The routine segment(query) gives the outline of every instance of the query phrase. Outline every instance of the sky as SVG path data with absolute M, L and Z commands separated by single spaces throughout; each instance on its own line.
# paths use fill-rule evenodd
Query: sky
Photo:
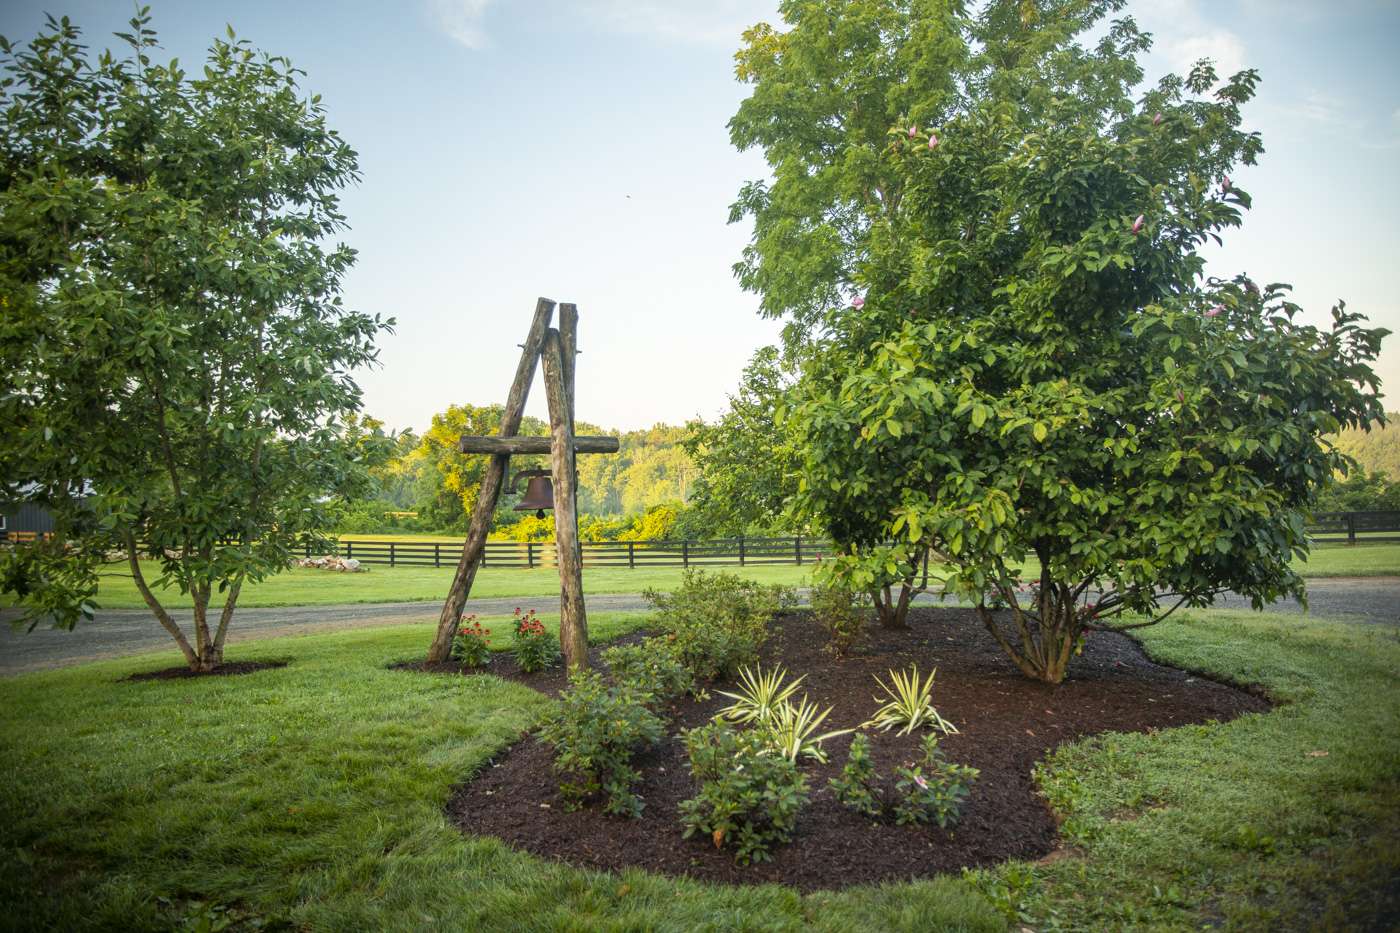
M 624 431 L 720 414 L 753 350 L 777 339 L 779 324 L 759 318 L 757 297 L 740 290 L 730 270 L 751 234 L 747 224 L 727 224 L 728 208 L 744 181 L 767 176 L 761 153 L 735 151 L 725 126 L 748 91 L 732 77 L 741 30 L 758 21 L 778 22 L 773 0 L 280 0 L 154 0 L 152 14 L 165 54 L 193 67 L 227 23 L 261 49 L 289 57 L 306 73 L 305 88 L 323 95 L 332 124 L 359 154 L 363 180 L 342 197 L 351 228 L 343 237 L 360 255 L 344 287 L 347 306 L 397 318 L 396 332 L 381 339 L 380 367 L 358 374 L 367 411 L 396 428 L 422 429 L 448 404 L 504 402 L 537 296 L 579 304 L 577 412 L 580 419 Z M 1144 63 L 1149 81 L 1207 55 L 1226 73 L 1251 66 L 1263 75 L 1258 97 L 1245 109 L 1247 127 L 1262 132 L 1266 154 L 1233 178 L 1255 198 L 1244 225 L 1207 253 L 1210 273 L 1292 283 L 1306 320 L 1323 324 L 1337 299 L 1393 331 L 1400 325 L 1400 0 L 1151 0 L 1126 8 L 1157 40 Z M 39 31 L 45 11 L 72 18 L 96 48 L 111 45 L 134 7 L 123 0 L 9 0 L 0 6 L 0 34 L 21 42 Z M 1400 337 L 1390 337 L 1377 370 L 1400 409 Z M 537 381 L 527 412 L 546 418 L 543 388 Z

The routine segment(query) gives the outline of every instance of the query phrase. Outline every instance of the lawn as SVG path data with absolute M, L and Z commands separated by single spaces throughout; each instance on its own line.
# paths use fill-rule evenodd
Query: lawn
M 239 605 L 247 607 L 260 607 L 418 601 L 439 603 L 445 596 L 454 571 L 450 568 L 374 566 L 364 574 L 342 574 L 297 567 L 260 583 L 244 586 Z M 1400 544 L 1377 545 L 1331 546 L 1316 549 L 1307 563 L 1300 565 L 1307 577 L 1400 575 Z M 555 596 L 558 592 L 558 572 L 553 568 L 519 569 L 487 567 L 479 571 L 472 590 L 472 597 Z M 647 588 L 674 589 L 682 576 L 682 568 L 585 568 L 584 589 L 591 593 L 638 593 Z M 104 608 L 145 608 L 123 564 L 113 564 L 103 578 L 97 602 Z M 742 567 L 728 566 L 714 568 L 762 582 L 801 586 L 809 582 L 811 566 L 763 565 Z M 161 598 L 169 608 L 187 608 L 191 602 L 172 588 L 162 591 Z M 157 576 L 154 566 L 145 568 L 149 580 Z M 10 604 L 0 597 L 0 605 Z
M 424 625 L 353 631 L 234 645 L 231 660 L 291 658 L 287 668 L 193 682 L 120 683 L 122 675 L 176 661 L 171 654 L 113 661 L 0 681 L 0 755 L 5 777 L 0 792 L 0 893 L 7 927 L 160 929 L 233 920 L 309 929 L 758 929 L 888 930 L 1153 927 L 1188 929 L 1207 924 L 1264 930 L 1348 922 L 1381 929 L 1397 918 L 1400 816 L 1400 643 L 1392 627 L 1347 625 L 1280 615 L 1201 613 L 1142 632 L 1150 652 L 1164 661 L 1265 687 L 1280 707 L 1220 725 L 1101 737 L 1062 747 L 1043 768 L 1042 784 L 1064 824 L 1070 854 L 1047 864 L 1009 864 L 959 877 L 803 896 L 778 887 L 722 888 L 635 872 L 614 876 L 580 871 L 515 852 L 488 838 L 463 837 L 441 812 L 450 791 L 528 727 L 549 701 L 525 687 L 491 678 L 433 676 L 385 669 L 388 662 L 421 654 Z M 590 628 L 598 640 L 617 635 L 638 617 L 599 617 Z

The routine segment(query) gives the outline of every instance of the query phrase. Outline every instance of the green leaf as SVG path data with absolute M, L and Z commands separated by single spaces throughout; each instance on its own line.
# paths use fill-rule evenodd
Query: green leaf
M 1043 422 L 1037 421 L 1034 425 L 1032 431 L 1035 440 L 1039 442 L 1044 442 L 1048 435 L 1048 426 Z

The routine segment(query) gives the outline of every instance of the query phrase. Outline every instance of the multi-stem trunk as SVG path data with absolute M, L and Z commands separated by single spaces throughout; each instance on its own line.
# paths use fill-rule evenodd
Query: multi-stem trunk
M 1015 631 L 1015 639 L 1008 638 L 986 605 L 981 603 L 976 608 L 984 626 L 1026 677 L 1057 685 L 1063 681 L 1076 645 L 1083 633 L 1083 619 L 1070 588 L 1062 585 L 1042 586 L 1033 614 L 1013 601 L 1010 611 Z

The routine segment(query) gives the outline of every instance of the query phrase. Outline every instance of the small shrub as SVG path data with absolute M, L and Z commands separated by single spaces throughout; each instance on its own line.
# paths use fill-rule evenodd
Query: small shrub
M 560 658 L 559 639 L 546 630 L 533 608 L 523 615 L 518 607 L 515 611 L 513 635 L 513 649 L 521 672 L 533 673 L 553 666 Z
M 482 667 L 489 661 L 490 651 L 486 639 L 490 632 L 482 627 L 473 614 L 463 618 L 453 639 L 451 656 L 468 667 Z
M 828 760 L 822 746 L 828 739 L 851 732 L 851 728 L 817 734 L 817 730 L 832 711 L 832 707 L 821 710 L 804 695 L 800 703 L 785 702 L 778 706 L 771 717 L 756 730 L 770 750 L 794 762 L 804 756 L 823 763 Z
M 863 643 L 869 618 L 869 613 L 863 597 L 844 587 L 832 584 L 823 583 L 813 586 L 809 599 L 815 618 L 828 634 L 827 650 L 838 659 L 848 657 Z
M 757 660 L 759 650 L 767 638 L 769 621 L 778 612 L 795 604 L 794 590 L 780 586 L 766 586 L 728 574 L 709 574 L 699 570 L 687 570 L 677 591 L 668 594 L 649 589 L 643 594 L 657 612 L 656 621 L 674 644 L 681 658 L 698 682 L 735 674 L 741 666 Z
M 979 773 L 978 769 L 949 762 L 938 747 L 938 738 L 932 734 L 923 738 L 923 756 L 919 764 L 911 763 L 896 769 L 894 817 L 897 824 L 926 823 L 931 819 L 943 829 L 956 824 L 960 818 L 962 805 Z
M 838 801 L 851 810 L 875 820 L 884 814 L 884 805 L 878 785 L 878 776 L 869 752 L 869 738 L 863 734 L 857 734 L 853 739 L 849 748 L 848 757 L 839 777 L 830 779 L 829 783 Z
M 884 692 L 887 702 L 878 709 L 872 719 L 861 727 L 878 727 L 884 732 L 896 726 L 902 726 L 898 734 L 906 735 L 921 727 L 936 727 L 946 734 L 955 734 L 958 730 L 939 715 L 931 700 L 936 670 L 930 672 L 926 680 L 921 683 L 916 664 L 907 673 L 890 671 L 891 684 L 887 685 L 876 675 L 875 680 Z M 882 698 L 876 697 L 878 703 Z
M 693 689 L 694 679 L 670 641 L 664 638 L 652 637 L 634 645 L 618 645 L 603 651 L 602 658 L 616 683 L 629 685 L 639 692 L 651 698 L 649 705 L 663 705 Z
M 744 666 L 739 671 L 740 689 L 736 692 L 719 691 L 719 695 L 735 700 L 733 704 L 721 710 L 719 714 L 730 722 L 742 724 L 766 724 L 772 719 L 778 708 L 785 704 L 804 679 L 804 674 L 791 683 L 785 683 L 786 673 L 781 665 L 774 670 L 764 672 L 760 664 L 753 667 Z
M 768 753 L 761 737 L 753 732 L 738 733 L 718 719 L 705 726 L 684 732 L 692 775 L 700 787 L 697 795 L 679 805 L 685 838 L 703 834 L 719 848 L 733 843 L 736 862 L 742 865 L 769 859 L 772 846 L 790 840 L 798 814 L 808 799 L 805 779 L 791 760 Z
M 554 771 L 570 780 L 561 781 L 560 791 L 574 809 L 587 798 L 600 793 L 605 796 L 604 812 L 629 817 L 639 816 L 644 803 L 631 789 L 641 775 L 630 763 L 637 748 L 659 741 L 663 733 L 663 721 L 646 706 L 646 696 L 627 684 L 609 684 L 597 672 L 580 670 L 570 676 L 570 687 L 560 696 L 559 705 L 541 729 L 541 738 L 555 746 Z

